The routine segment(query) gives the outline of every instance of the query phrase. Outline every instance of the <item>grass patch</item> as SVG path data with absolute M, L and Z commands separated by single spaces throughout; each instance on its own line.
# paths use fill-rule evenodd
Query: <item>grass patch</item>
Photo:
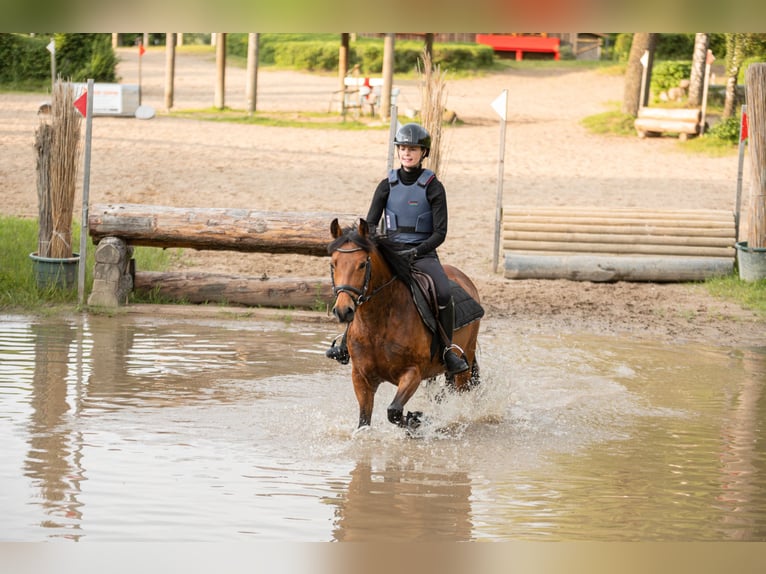
M 299 128 L 355 130 L 378 129 L 389 129 L 388 123 L 384 123 L 377 117 L 373 117 L 348 113 L 345 119 L 337 112 L 332 113 L 310 112 L 256 112 L 250 116 L 246 111 L 227 108 L 222 109 L 214 108 L 192 109 L 168 112 L 166 116 L 189 119 L 219 122 L 227 122 L 262 126 Z
M 581 120 L 581 124 L 592 133 L 602 135 L 632 136 L 637 137 L 636 131 L 634 125 L 635 118 L 629 114 L 626 114 L 617 109 L 615 104 L 615 109 L 586 117 Z
M 719 278 L 715 278 L 705 281 L 704 286 L 710 294 L 716 297 L 733 301 L 744 307 L 755 311 L 766 317 L 766 279 L 750 282 L 741 281 L 736 273 L 727 276 Z
M 6 312 L 30 311 L 41 314 L 54 313 L 58 311 L 69 310 L 78 305 L 78 292 L 76 284 L 73 289 L 61 289 L 53 287 L 38 288 L 31 259 L 28 254 L 37 251 L 38 231 L 38 223 L 36 219 L 13 217 L 0 215 L 0 310 Z M 163 271 L 180 261 L 184 251 L 180 249 L 160 249 L 144 247 L 136 247 L 134 253 L 137 268 L 142 270 Z M 86 297 L 92 291 L 95 249 L 89 240 L 87 256 L 85 262 L 85 289 Z M 80 227 L 78 222 L 73 222 L 73 242 L 79 249 L 80 235 Z M 138 297 L 134 295 L 136 302 L 159 302 L 159 297 L 150 295 Z
M 77 305 L 77 286 L 70 290 L 51 287 L 40 289 L 36 283 L 32 262 L 29 255 L 37 250 L 38 234 L 38 224 L 36 219 L 0 216 L 0 310 L 33 310 L 43 313 Z M 93 254 L 89 253 L 86 263 L 86 293 L 90 290 L 92 284 Z M 79 247 L 80 235 L 80 226 L 76 221 L 72 229 L 73 244 Z

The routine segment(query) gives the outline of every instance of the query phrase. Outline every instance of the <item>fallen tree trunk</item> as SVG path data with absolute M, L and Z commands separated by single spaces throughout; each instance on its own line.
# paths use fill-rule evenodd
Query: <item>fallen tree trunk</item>
M 333 304 L 334 298 L 330 278 L 275 278 L 265 279 L 247 276 L 196 272 L 139 272 L 135 273 L 134 291 L 154 294 L 163 297 L 191 303 L 224 303 L 260 307 L 274 307 L 316 309 L 320 308 L 325 309 Z
M 724 276 L 733 272 L 733 258 L 703 257 L 686 258 L 678 257 L 664 257 L 573 255 L 564 256 L 521 254 L 508 253 L 505 257 L 504 276 L 510 279 L 561 279 L 598 282 L 631 281 L 664 282 L 691 281 L 699 281 L 718 276 Z
M 326 248 L 331 239 L 329 228 L 333 218 L 337 217 L 343 226 L 356 222 L 354 216 L 331 213 L 274 212 L 224 208 L 187 208 L 134 204 L 102 204 L 92 206 L 88 219 L 90 236 L 95 243 L 108 236 L 119 237 L 129 244 L 164 248 L 175 247 L 203 250 L 226 250 L 248 252 L 289 253 L 322 256 L 327 254 Z

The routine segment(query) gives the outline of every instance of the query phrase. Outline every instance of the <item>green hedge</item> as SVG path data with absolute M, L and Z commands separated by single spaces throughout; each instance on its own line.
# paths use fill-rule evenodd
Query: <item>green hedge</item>
M 63 78 L 78 82 L 92 78 L 96 81 L 105 82 L 116 82 L 116 72 L 117 58 L 111 46 L 111 34 L 54 34 L 56 49 L 56 73 Z M 50 82 L 51 71 L 50 54 L 46 47 L 50 41 L 50 36 L 33 36 L 11 33 L 0 33 L 0 83 L 9 86 L 25 86 Z
M 259 62 L 264 65 L 274 65 L 284 68 L 314 71 L 336 71 L 339 63 L 340 34 L 328 34 L 299 35 L 294 34 L 260 34 Z M 494 51 L 488 46 L 468 44 L 437 44 L 433 48 L 433 62 L 445 71 L 472 70 L 491 67 L 494 62 Z M 384 43 L 382 39 L 361 38 L 349 44 L 349 66 L 359 65 L 362 74 L 378 74 L 382 73 Z M 395 46 L 394 73 L 407 73 L 415 70 L 422 55 L 423 43 L 416 41 L 396 41 Z M 247 58 L 247 34 L 228 34 L 227 53 L 238 57 Z
M 51 73 L 50 54 L 46 48 L 50 38 L 33 37 L 8 33 L 0 33 L 0 83 L 11 85 L 17 85 L 27 83 L 50 81 Z

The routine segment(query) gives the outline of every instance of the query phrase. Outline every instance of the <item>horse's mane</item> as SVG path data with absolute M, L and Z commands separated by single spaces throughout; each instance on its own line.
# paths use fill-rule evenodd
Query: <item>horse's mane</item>
M 347 242 L 351 242 L 368 253 L 377 250 L 383 259 L 389 266 L 393 274 L 407 284 L 411 283 L 411 276 L 412 274 L 409 262 L 398 253 L 402 245 L 393 241 L 386 235 L 378 235 L 371 231 L 366 237 L 362 237 L 355 226 L 344 228 L 341 236 L 331 242 L 328 247 L 328 253 L 334 252 L 342 245 Z M 398 251 L 395 247 L 399 247 Z

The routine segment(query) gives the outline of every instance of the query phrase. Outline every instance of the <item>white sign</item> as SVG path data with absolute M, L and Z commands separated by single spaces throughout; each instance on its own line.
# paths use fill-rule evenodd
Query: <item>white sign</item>
M 507 118 L 507 98 L 508 90 L 503 90 L 503 92 L 492 102 L 491 106 L 501 118 L 505 122 Z
M 50 42 L 46 47 L 50 53 L 55 55 L 55 42 L 52 38 Z
M 649 52 L 645 51 L 640 59 L 641 65 L 645 68 L 648 66 Z
M 95 83 L 93 94 L 93 116 L 103 115 L 118 116 L 134 116 L 135 112 L 138 107 L 139 86 L 130 84 L 102 83 Z M 76 98 L 88 87 L 83 83 L 73 83 Z

